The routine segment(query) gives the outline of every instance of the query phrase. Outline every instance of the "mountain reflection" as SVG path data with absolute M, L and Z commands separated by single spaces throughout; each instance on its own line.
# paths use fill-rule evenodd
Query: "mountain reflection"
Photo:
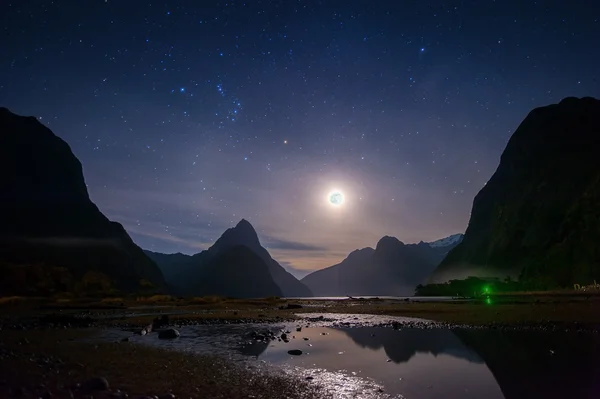
M 388 328 L 359 327 L 347 328 L 306 329 L 288 344 L 277 342 L 253 342 L 237 348 L 243 355 L 263 358 L 277 362 L 286 362 L 288 349 L 300 347 L 308 351 L 308 356 L 295 359 L 300 362 L 316 363 L 325 368 L 365 369 L 376 379 L 388 372 L 380 366 L 385 363 L 384 358 L 379 361 L 372 357 L 382 348 L 387 357 L 400 367 L 414 368 L 419 356 L 432 355 L 428 368 L 428 379 L 441 382 L 442 374 L 451 372 L 446 366 L 449 359 L 459 359 L 486 369 L 496 381 L 504 397 L 509 399 L 524 398 L 595 398 L 600 390 L 600 340 L 597 334 L 519 331 L 477 330 L 430 330 L 408 329 L 395 330 Z M 475 385 L 474 376 L 453 370 L 455 384 Z M 339 350 L 354 353 L 351 357 L 342 357 L 337 354 Z M 352 347 L 370 351 L 363 354 L 350 349 Z M 311 341 L 305 342 L 300 339 L 304 336 L 309 336 Z M 323 330 L 329 331 L 326 336 L 321 335 Z M 444 380 L 444 384 L 450 384 L 450 380 Z
M 474 351 L 466 347 L 464 343 L 455 335 L 449 330 L 424 330 L 414 329 L 394 330 L 386 328 L 349 328 L 341 330 L 346 334 L 358 345 L 364 348 L 375 349 L 383 348 L 385 352 L 392 361 L 396 363 L 408 362 L 412 357 L 418 353 L 430 353 L 436 356 L 442 354 L 446 354 L 472 362 L 477 363 L 482 363 L 483 361 Z
M 597 398 L 600 394 L 600 340 L 597 334 L 509 331 L 479 330 L 462 330 L 454 332 L 464 344 L 479 354 L 493 374 L 506 398 Z

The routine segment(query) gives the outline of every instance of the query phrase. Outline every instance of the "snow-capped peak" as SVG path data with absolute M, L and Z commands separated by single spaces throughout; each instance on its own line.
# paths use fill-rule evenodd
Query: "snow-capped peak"
M 444 238 L 428 243 L 431 247 L 435 248 L 456 245 L 461 242 L 464 236 L 465 235 L 458 233 L 460 234 L 454 234 Z

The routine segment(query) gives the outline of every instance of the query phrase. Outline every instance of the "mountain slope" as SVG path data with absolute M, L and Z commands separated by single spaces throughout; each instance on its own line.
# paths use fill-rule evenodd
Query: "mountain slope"
M 256 298 L 274 296 L 282 296 L 282 291 L 273 278 L 266 263 L 252 250 L 245 246 L 239 245 L 230 248 L 218 254 L 212 259 L 201 267 L 193 285 L 195 295 L 217 295 L 229 297 L 248 298 Z
M 248 274 L 246 284 L 251 285 L 255 284 L 262 285 L 265 280 L 272 279 L 280 290 L 269 294 L 269 296 L 285 296 L 289 297 L 300 296 L 312 296 L 312 292 L 274 260 L 265 248 L 261 246 L 258 236 L 252 225 L 243 218 L 235 227 L 227 229 L 215 243 L 208 249 L 192 256 L 181 254 L 173 254 L 167 255 L 145 251 L 148 255 L 157 262 L 165 274 L 167 281 L 181 293 L 188 295 L 199 295 L 199 280 L 208 277 L 203 274 L 205 268 L 212 268 L 214 263 L 218 262 L 220 258 L 234 249 L 239 252 L 239 247 L 247 248 L 260 259 L 260 263 L 266 266 L 268 273 L 267 277 L 262 276 L 258 271 L 259 263 L 255 258 L 244 263 L 249 267 L 257 267 L 257 275 Z M 230 261 L 236 260 L 236 264 L 230 265 L 232 270 L 237 269 L 244 259 L 240 256 L 231 256 Z M 220 287 L 225 285 L 217 278 L 224 278 L 226 275 L 210 274 L 216 279 L 213 283 Z M 239 290 L 239 296 L 247 291 Z M 226 265 L 221 263 L 222 267 L 229 267 Z
M 362 269 L 370 262 L 375 249 L 368 247 L 362 249 L 353 251 L 340 263 L 311 273 L 300 280 L 309 287 L 315 296 L 343 296 L 356 294 L 360 292 L 364 284 Z
M 448 245 L 442 245 L 440 240 L 434 245 L 422 242 L 418 244 L 405 244 L 393 237 L 386 236 L 379 241 L 375 249 L 369 247 L 354 251 L 339 264 L 316 271 L 304 277 L 301 281 L 307 285 L 316 296 L 395 295 L 413 295 L 415 286 L 423 282 L 448 252 L 452 248 L 460 242 L 461 237 L 456 237 L 451 240 L 447 240 Z
M 246 246 L 256 253 L 268 266 L 271 274 L 275 282 L 281 289 L 285 297 L 303 297 L 312 296 L 312 292 L 302 283 L 291 274 L 284 269 L 279 263 L 274 260 L 266 249 L 261 245 L 257 234 L 253 226 L 247 220 L 243 219 L 233 228 L 227 229 L 223 234 L 207 252 L 211 255 L 222 252 L 235 246 L 242 245 Z
M 535 109 L 522 122 L 510 139 L 502 155 L 498 168 L 484 188 L 475 196 L 470 220 L 463 242 L 450 253 L 431 276 L 430 281 L 439 282 L 471 275 L 483 277 L 494 276 L 521 275 L 522 279 L 540 287 L 566 287 L 574 283 L 587 284 L 600 279 L 600 250 L 597 245 L 600 239 L 600 158 L 600 101 L 590 98 L 567 98 L 557 104 Z
M 0 197 L 0 259 L 4 264 L 21 265 L 38 263 L 66 268 L 75 280 L 80 279 L 89 272 L 101 273 L 117 288 L 133 292 L 140 288 L 140 280 L 147 280 L 157 287 L 164 288 L 164 279 L 160 270 L 131 239 L 120 224 L 109 221 L 89 198 L 82 170 L 82 166 L 67 144 L 34 118 L 19 116 L 4 108 L 0 108 L 0 180 L 2 184 L 2 193 Z

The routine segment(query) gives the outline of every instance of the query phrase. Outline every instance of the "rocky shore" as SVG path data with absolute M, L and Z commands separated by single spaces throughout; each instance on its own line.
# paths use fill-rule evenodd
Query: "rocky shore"
M 303 327 L 327 326 L 352 327 L 367 325 L 381 328 L 530 330 L 596 332 L 600 330 L 600 316 L 597 311 L 598 300 L 594 298 L 584 300 L 565 298 L 560 300 L 532 301 L 525 303 L 421 303 L 409 301 L 390 303 L 379 301 L 306 301 L 296 306 L 281 305 L 267 306 L 263 303 L 244 307 L 223 303 L 220 308 L 194 307 L 171 309 L 167 307 L 139 310 L 133 308 L 111 311 L 60 309 L 6 310 L 0 319 L 0 397 L 45 398 L 116 398 L 120 397 L 143 398 L 314 398 L 329 397 L 313 380 L 260 370 L 216 356 L 172 351 L 135 343 L 127 337 L 111 342 L 99 342 L 90 338 L 103 329 L 126 331 L 132 335 L 151 335 L 148 339 L 178 339 L 179 330 L 192 325 L 248 324 L 247 338 L 251 341 L 287 340 Z M 270 324 L 296 326 L 287 330 L 274 333 L 256 326 Z M 302 355 L 295 351 L 289 355 Z M 299 348 L 290 347 L 291 352 Z
M 133 344 L 128 342 L 96 343 L 85 339 L 95 330 L 87 329 L 66 329 L 0 330 L 0 397 L 13 398 L 187 398 L 315 398 L 328 397 L 325 393 L 308 381 L 288 376 L 269 374 L 214 356 L 194 355 Z

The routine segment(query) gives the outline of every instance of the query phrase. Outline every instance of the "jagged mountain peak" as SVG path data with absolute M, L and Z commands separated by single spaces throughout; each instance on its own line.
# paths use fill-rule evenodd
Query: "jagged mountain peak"
M 222 249 L 223 246 L 228 247 L 235 245 L 245 245 L 253 249 L 260 247 L 260 243 L 257 232 L 251 224 L 246 219 L 242 219 L 234 226 L 236 227 L 228 228 L 214 244 L 216 248 Z
M 376 247 L 375 251 L 380 252 L 378 251 L 384 250 L 388 248 L 392 248 L 406 245 L 401 241 L 396 238 L 397 237 L 388 236 L 386 235 L 379 240 L 376 246 Z

